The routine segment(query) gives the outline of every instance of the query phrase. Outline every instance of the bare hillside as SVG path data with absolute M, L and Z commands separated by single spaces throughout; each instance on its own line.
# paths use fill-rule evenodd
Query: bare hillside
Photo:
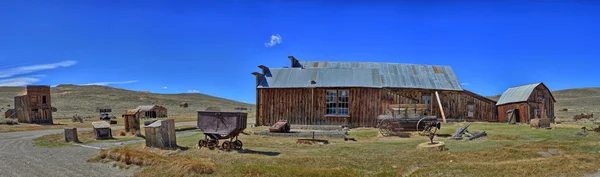
M 83 116 L 99 116 L 95 111 L 97 106 L 110 106 L 113 110 L 112 115 L 119 117 L 127 109 L 131 109 L 135 108 L 139 105 L 146 105 L 157 104 L 167 108 L 169 116 L 196 116 L 196 111 L 200 110 L 204 110 L 209 107 L 219 107 L 224 111 L 232 111 L 238 106 L 247 108 L 250 113 L 254 112 L 253 105 L 226 99 L 203 94 L 162 94 L 134 91 L 104 86 L 87 86 L 65 85 L 60 85 L 51 89 L 52 93 L 52 105 L 58 109 L 58 112 L 53 113 L 54 118 L 65 118 L 70 117 L 76 114 Z M 25 89 L 22 87 L 0 87 L 0 107 L 3 113 L 9 104 L 13 109 L 14 97 L 21 91 Z M 189 104 L 189 108 L 180 108 L 178 104 L 185 102 Z

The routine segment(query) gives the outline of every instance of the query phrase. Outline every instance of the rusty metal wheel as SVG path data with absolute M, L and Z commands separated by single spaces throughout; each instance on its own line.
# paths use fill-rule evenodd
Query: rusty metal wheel
M 378 126 L 379 128 L 379 130 L 382 135 L 382 136 L 386 137 L 391 135 L 392 133 L 392 126 L 389 120 L 382 120 Z
M 217 147 L 219 142 L 217 141 L 219 140 L 210 139 L 212 140 L 208 140 L 208 142 L 207 147 L 211 150 L 213 150 Z
M 227 140 L 223 142 L 221 146 L 223 149 L 223 150 L 227 151 L 231 151 L 232 147 L 232 143 L 228 140 Z
M 201 149 L 203 147 L 207 147 L 208 145 L 208 141 L 206 139 L 203 139 L 199 140 L 199 141 L 197 145 L 197 149 Z
M 233 149 L 240 150 L 242 150 L 243 144 L 240 140 L 237 140 L 232 143 L 233 147 Z

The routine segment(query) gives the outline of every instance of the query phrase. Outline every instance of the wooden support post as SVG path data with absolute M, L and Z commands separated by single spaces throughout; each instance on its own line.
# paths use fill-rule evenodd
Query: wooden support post
M 65 141 L 68 142 L 72 142 L 79 143 L 77 132 L 77 128 L 66 128 L 64 129 Z
M 440 98 L 438 93 L 437 91 L 435 92 L 437 100 L 440 110 L 443 120 L 444 123 L 448 123 L 446 121 L 445 113 L 444 113 Z

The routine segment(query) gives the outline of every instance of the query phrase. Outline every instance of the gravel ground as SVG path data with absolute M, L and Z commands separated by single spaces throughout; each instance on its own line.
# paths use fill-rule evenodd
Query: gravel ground
M 31 131 L 4 133 L 0 133 L 0 176 L 25 177 L 69 177 L 73 176 L 94 177 L 104 177 L 109 176 L 113 177 L 126 176 L 132 176 L 137 168 L 132 168 L 128 170 L 120 169 L 107 164 L 97 163 L 88 163 L 86 162 L 89 157 L 97 153 L 99 148 L 108 148 L 112 146 L 118 146 L 123 144 L 118 143 L 102 143 L 85 146 L 77 146 L 54 148 L 44 148 L 34 147 L 32 139 L 48 134 L 60 133 L 64 132 L 63 128 L 53 130 Z M 176 124 L 176 126 L 189 125 L 195 125 L 196 122 L 182 122 Z M 178 136 L 195 134 L 197 132 L 181 132 Z M 112 130 L 122 129 L 122 126 L 116 126 Z M 122 143 L 124 144 L 138 142 L 138 140 Z M 92 129 L 84 128 L 79 130 L 83 131 Z

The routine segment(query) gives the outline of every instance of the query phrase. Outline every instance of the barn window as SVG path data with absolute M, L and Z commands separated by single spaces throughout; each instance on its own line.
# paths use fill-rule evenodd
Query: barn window
M 46 104 L 46 96 L 42 96 L 42 104 Z
M 349 102 L 348 103 L 349 97 L 349 91 L 347 90 L 327 90 L 326 93 L 326 114 L 329 115 L 348 115 L 349 113 L 349 106 L 348 108 Z

